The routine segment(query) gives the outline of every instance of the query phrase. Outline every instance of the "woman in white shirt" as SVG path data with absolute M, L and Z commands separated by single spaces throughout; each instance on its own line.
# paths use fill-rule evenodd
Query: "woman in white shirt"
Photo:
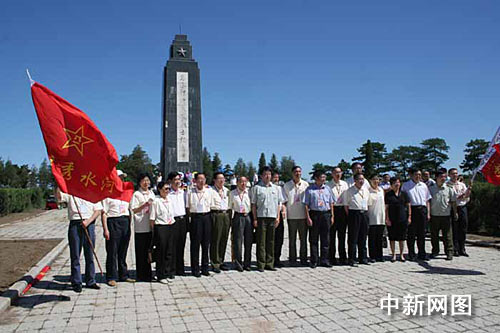
M 175 222 L 172 202 L 168 199 L 168 193 L 170 189 L 168 184 L 164 182 L 159 182 L 157 188 L 161 197 L 156 198 L 151 207 L 150 219 L 151 227 L 153 230 L 156 259 L 156 274 L 158 282 L 165 284 L 169 281 L 166 279 L 174 279 L 175 268 L 174 251 Z
M 376 261 L 383 262 L 383 236 L 385 225 L 385 214 L 384 191 L 379 185 L 380 180 L 377 175 L 374 175 L 369 178 L 369 185 L 368 189 L 369 193 L 368 202 L 369 232 L 368 238 L 370 263 Z
M 152 278 L 151 264 L 148 259 L 148 254 L 152 241 L 152 231 L 150 223 L 150 209 L 155 197 L 154 193 L 149 188 L 151 183 L 148 175 L 144 173 L 139 175 L 137 183 L 138 183 L 139 189 L 135 191 L 130 202 L 130 208 L 133 214 L 133 221 L 135 232 L 135 246 L 136 266 L 137 280 L 140 281 L 150 282 Z

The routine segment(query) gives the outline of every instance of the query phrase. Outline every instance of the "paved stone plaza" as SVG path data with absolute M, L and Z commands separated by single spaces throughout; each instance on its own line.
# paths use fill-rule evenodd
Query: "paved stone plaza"
M 231 271 L 200 278 L 190 276 L 178 277 L 167 286 L 156 283 L 119 283 L 117 288 L 108 287 L 100 277 L 101 291 L 85 289 L 81 294 L 74 293 L 69 286 L 69 250 L 67 249 L 57 258 L 47 276 L 0 316 L 0 332 L 18 331 L 79 332 L 112 331 L 164 331 L 169 332 L 192 331 L 243 332 L 292 331 L 311 332 L 336 330 L 361 332 L 412 331 L 454 332 L 462 331 L 483 332 L 498 332 L 500 328 L 500 252 L 489 248 L 469 247 L 470 258 L 459 257 L 450 262 L 440 259 L 424 263 L 408 262 L 388 262 L 356 267 L 310 268 L 283 268 L 275 272 L 243 272 Z M 456 316 L 436 314 L 427 316 L 426 304 L 423 316 L 407 316 L 401 310 L 393 310 L 391 317 L 379 307 L 380 299 L 390 293 L 401 301 L 408 294 L 437 295 L 471 294 L 473 307 L 471 316 Z M 65 211 L 54 211 L 23 223 L 29 227 L 29 237 L 50 238 L 60 237 L 66 226 L 64 219 Z M 105 261 L 104 240 L 99 226 L 96 249 L 102 265 Z M 130 269 L 134 271 L 133 239 L 129 257 Z M 10 231 L 2 227 L 0 234 L 0 240 Z M 283 259 L 287 257 L 287 241 L 285 240 Z M 228 249 L 226 260 L 231 257 Z M 187 251 L 184 258 L 190 258 Z

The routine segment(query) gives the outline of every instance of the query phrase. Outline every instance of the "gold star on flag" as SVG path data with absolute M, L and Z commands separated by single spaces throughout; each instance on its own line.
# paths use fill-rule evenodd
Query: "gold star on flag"
M 68 139 L 62 147 L 63 148 L 68 148 L 73 147 L 78 151 L 81 156 L 83 156 L 84 152 L 84 145 L 90 143 L 94 142 L 94 140 L 84 136 L 84 128 L 83 124 L 80 128 L 75 131 L 73 131 L 69 129 L 64 128 L 64 132 L 65 131 L 68 138 Z

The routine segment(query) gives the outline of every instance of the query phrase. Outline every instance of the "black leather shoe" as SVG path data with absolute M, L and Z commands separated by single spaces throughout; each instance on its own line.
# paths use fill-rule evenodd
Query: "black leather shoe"
M 101 289 L 100 286 L 95 283 L 91 285 L 86 286 L 88 287 L 87 288 L 96 290 L 100 290 Z
M 202 274 L 202 275 L 206 276 L 210 276 L 210 274 L 208 270 L 207 271 L 203 271 Z
M 219 268 L 213 268 L 214 273 L 218 274 L 222 272 L 221 271 Z
M 453 255 L 451 254 L 447 254 L 446 259 L 447 260 L 453 260 Z
M 307 261 L 301 261 L 300 264 L 301 266 L 305 267 L 309 266 L 308 265 Z
M 243 272 L 244 269 L 243 268 L 241 265 L 237 264 L 236 266 L 236 270 L 239 272 Z
M 437 254 L 432 254 L 428 257 L 431 259 L 435 259 L 437 256 Z
M 229 266 L 228 268 L 225 264 L 222 264 L 220 267 L 221 270 L 224 271 L 228 271 L 229 270 Z
M 244 266 L 243 270 L 244 269 L 246 271 L 251 271 L 251 267 L 249 266 Z
M 469 257 L 468 253 L 464 252 L 461 252 L 460 255 L 462 256 Z
M 315 263 L 311 263 L 310 266 L 310 268 L 315 269 L 317 266 L 317 264 Z
M 274 264 L 274 267 L 279 268 L 285 267 L 284 266 L 281 262 L 277 262 Z
M 201 276 L 200 272 L 193 272 L 193 276 L 197 278 L 200 278 Z
M 369 263 L 374 263 L 377 261 L 375 259 L 371 258 L 367 261 L 369 261 Z
M 359 266 L 355 263 L 357 262 L 351 261 L 349 261 L 349 265 L 352 267 L 356 267 Z
M 82 285 L 78 284 L 76 284 L 72 286 L 73 291 L 77 293 L 81 293 L 82 291 Z
M 266 267 L 265 270 L 272 271 L 277 271 L 277 269 L 273 267 Z
M 458 257 L 459 256 L 459 252 L 458 251 L 454 251 L 453 256 Z
M 369 264 L 368 260 L 364 259 L 365 260 L 362 260 L 358 263 L 364 265 L 369 265 Z
M 175 279 L 175 276 L 171 274 L 169 275 L 167 275 L 167 279 Z
M 264 272 L 264 269 L 262 268 L 258 268 L 258 272 Z
M 323 263 L 319 266 L 323 267 L 330 268 L 333 266 L 331 264 L 327 263 Z

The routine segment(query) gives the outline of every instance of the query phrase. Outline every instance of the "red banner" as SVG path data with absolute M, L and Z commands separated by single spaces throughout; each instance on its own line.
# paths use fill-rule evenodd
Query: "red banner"
M 115 149 L 92 121 L 85 113 L 42 85 L 34 83 L 31 88 L 32 98 L 51 164 L 52 172 L 61 191 L 95 203 L 107 197 L 113 197 L 120 198 L 123 194 L 123 183 L 117 174 L 115 166 L 119 162 Z
M 492 148 L 489 153 L 489 157 L 486 163 L 481 167 L 481 171 L 486 180 L 490 183 L 496 185 L 500 185 L 500 153 Z

